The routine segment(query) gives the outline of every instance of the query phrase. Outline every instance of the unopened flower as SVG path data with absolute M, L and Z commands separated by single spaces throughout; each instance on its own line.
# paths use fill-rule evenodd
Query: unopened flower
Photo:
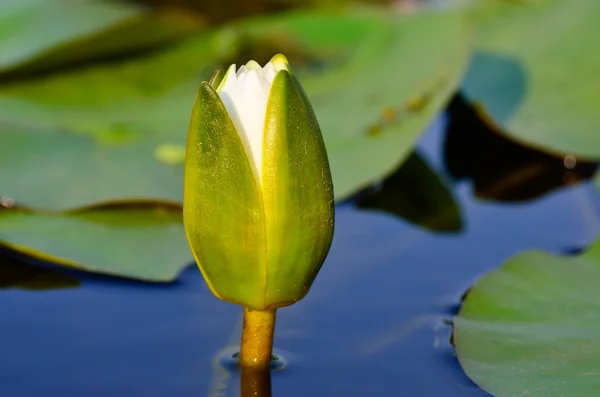
M 294 303 L 307 293 L 329 251 L 334 230 L 334 203 L 332 181 L 325 147 L 318 123 L 308 98 L 283 55 L 277 55 L 263 67 L 252 60 L 237 70 L 233 64 L 225 74 L 217 73 L 210 82 L 201 83 L 191 117 L 186 151 L 184 201 L 184 222 L 189 244 L 207 284 L 217 297 L 253 310 L 268 310 Z

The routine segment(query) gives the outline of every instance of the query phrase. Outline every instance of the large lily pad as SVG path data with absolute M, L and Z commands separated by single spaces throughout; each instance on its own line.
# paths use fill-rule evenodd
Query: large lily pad
M 183 227 L 181 210 L 174 208 L 101 208 L 93 210 L 68 214 L 33 213 L 17 210 L 0 210 L 0 241 L 9 247 L 33 257 L 84 270 L 100 273 L 157 282 L 165 282 L 174 280 L 182 268 L 193 262 L 192 255 L 187 244 Z
M 114 191 L 118 191 L 122 197 L 139 202 L 148 197 L 163 202 L 176 201 L 174 193 L 181 189 L 183 177 L 183 164 L 176 157 L 175 148 L 171 147 L 156 134 L 150 133 L 142 136 L 114 131 L 105 135 L 89 136 L 62 131 L 41 130 L 33 131 L 5 127 L 0 129 L 0 137 L 11 149 L 2 152 L 0 159 L 0 180 L 10 182 L 0 187 L 0 195 L 11 197 L 12 190 L 26 192 L 26 199 L 20 200 L 23 196 L 16 195 L 18 205 L 41 202 L 41 208 L 70 208 L 82 203 L 109 202 L 115 199 Z M 173 154 L 168 158 L 169 148 Z
M 600 157 L 600 135 L 597 130 L 600 123 L 600 79 L 597 72 L 600 67 L 600 52 L 594 50 L 600 41 L 600 30 L 596 27 L 600 16 L 600 3 L 596 0 L 544 0 L 523 2 L 511 1 L 486 0 L 478 11 L 480 26 L 476 53 L 463 84 L 463 89 L 470 100 L 480 103 L 487 114 L 502 131 L 520 142 L 542 149 L 561 154 L 570 154 L 595 159 Z
M 599 371 L 600 363 L 600 239 L 578 257 L 562 257 L 539 251 L 531 251 L 520 254 L 479 280 L 468 294 L 455 321 L 454 341 L 459 359 L 468 376 L 484 389 L 495 396 L 568 397 L 586 397 L 596 395 L 600 384 Z
M 323 14 L 295 13 L 246 21 L 202 34 L 178 46 L 150 57 L 118 64 L 84 69 L 75 73 L 13 84 L 0 89 L 0 132 L 3 136 L 3 150 L 15 151 L 9 169 L 2 167 L 2 194 L 16 199 L 17 203 L 31 208 L 61 210 L 104 202 L 142 199 L 181 202 L 182 190 L 180 171 L 173 170 L 173 181 L 161 183 L 166 172 L 162 154 L 179 153 L 184 144 L 189 116 L 199 82 L 209 76 L 216 64 L 223 64 L 236 57 L 248 41 L 260 44 L 268 40 L 272 52 L 298 49 L 326 65 L 318 68 L 308 61 L 306 68 L 297 67 L 300 77 L 312 101 L 323 131 L 331 164 L 336 194 L 339 198 L 388 173 L 407 155 L 421 132 L 445 103 L 457 84 L 467 57 L 469 29 L 461 13 L 448 11 L 395 17 L 377 12 L 346 14 Z M 15 128 L 52 135 L 54 149 L 64 152 L 77 139 L 76 148 L 92 154 L 97 161 L 82 160 L 76 168 L 47 151 L 37 150 L 39 163 L 65 163 L 55 167 L 34 167 L 28 164 L 36 147 L 31 133 L 15 133 Z M 24 182 L 29 178 L 44 179 L 43 186 Z M 121 170 L 123 175 L 115 177 L 115 170 Z
M 176 11 L 152 12 L 146 7 L 141 7 L 126 3 L 110 2 L 95 0 L 3 0 L 0 4 L 0 73 L 30 72 L 61 65 L 71 62 L 121 53 L 133 49 L 164 43 L 170 40 L 184 37 L 197 30 L 202 24 L 198 18 Z

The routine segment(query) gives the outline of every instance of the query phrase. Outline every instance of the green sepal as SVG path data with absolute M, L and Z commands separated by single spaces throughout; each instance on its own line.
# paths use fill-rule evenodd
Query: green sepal
M 266 307 L 271 308 L 289 305 L 303 298 L 309 290 L 328 253 L 332 241 L 334 226 L 334 206 L 333 185 L 325 146 L 316 117 L 305 93 L 298 81 L 288 70 L 284 69 L 278 72 L 272 84 L 266 112 L 263 152 L 262 177 L 262 195 L 265 214 L 265 224 L 267 247 L 267 266 Z
M 188 241 L 197 263 L 211 291 L 221 299 L 255 309 L 262 309 L 264 305 L 264 293 L 266 282 L 264 220 L 260 192 L 249 160 L 240 137 L 223 103 L 214 88 L 208 82 L 202 82 L 192 112 L 187 141 L 184 182 L 184 224 Z

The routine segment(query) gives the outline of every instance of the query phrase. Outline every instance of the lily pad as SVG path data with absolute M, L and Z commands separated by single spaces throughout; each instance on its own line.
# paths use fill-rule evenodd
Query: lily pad
M 600 79 L 597 72 L 600 67 L 600 52 L 593 50 L 600 41 L 600 31 L 597 27 L 597 22 L 600 17 L 600 3 L 596 0 L 543 0 L 526 2 L 486 0 L 478 10 L 479 30 L 476 53 L 462 86 L 466 95 L 470 100 L 479 104 L 499 130 L 521 143 L 559 154 L 570 154 L 590 159 L 600 158 L 600 135 L 597 130 L 600 120 Z
M 184 267 L 194 262 L 186 240 L 183 226 L 181 208 L 113 208 L 109 207 L 67 214 L 35 213 L 18 210 L 0 210 L 0 241 L 8 247 L 35 258 L 88 271 L 155 282 L 164 282 L 173 281 Z
M 152 56 L 113 65 L 88 68 L 73 73 L 11 84 L 0 89 L 0 131 L 7 152 L 15 152 L 9 168 L 2 171 L 2 194 L 14 198 L 20 205 L 37 209 L 62 210 L 107 202 L 146 199 L 181 203 L 183 187 L 180 172 L 173 170 L 173 180 L 164 183 L 165 163 L 150 160 L 160 146 L 183 147 L 190 113 L 198 83 L 208 77 L 216 65 L 234 59 L 247 41 L 261 42 L 276 37 L 284 39 L 274 43 L 273 53 L 299 47 L 324 62 L 321 68 L 310 63 L 296 69 L 312 102 L 324 134 L 333 174 L 336 197 L 341 198 L 389 173 L 410 151 L 421 132 L 445 103 L 457 85 L 467 58 L 469 27 L 460 11 L 447 11 L 398 16 L 374 12 L 339 14 L 290 13 L 275 17 L 251 19 L 206 32 L 177 46 Z M 62 159 L 37 149 L 31 132 L 15 134 L 15 130 L 38 131 L 40 135 L 52 133 L 53 147 L 64 153 L 76 139 L 76 149 L 94 155 L 74 168 Z M 65 163 L 54 167 L 32 167 L 30 153 L 37 151 L 41 163 Z M 30 178 L 44 181 L 45 190 L 33 183 L 24 183 Z M 124 174 L 115 178 L 115 170 Z
M 124 53 L 133 49 L 144 48 L 184 37 L 198 30 L 203 24 L 198 18 L 186 13 L 175 11 L 152 12 L 146 7 L 136 6 L 132 4 L 94 0 L 3 0 L 0 4 L 0 73 L 21 74 L 93 58 Z
M 62 209 L 76 207 L 81 204 L 97 202 L 110 202 L 117 198 L 140 202 L 149 197 L 156 201 L 179 203 L 174 193 L 183 187 L 183 158 L 178 162 L 173 162 L 173 156 L 167 158 L 163 152 L 170 150 L 169 142 L 152 133 L 142 136 L 116 130 L 103 135 L 90 136 L 62 131 L 41 130 L 35 131 L 7 128 L 0 128 L 0 138 L 11 150 L 5 150 L 0 158 L 0 180 L 6 181 L 0 189 L 0 196 L 11 197 L 17 205 L 41 202 L 41 208 Z M 24 195 L 10 195 L 14 191 L 23 191 Z M 121 194 L 115 198 L 114 191 Z M 184 150 L 183 143 L 177 146 Z
M 495 396 L 568 397 L 588 397 L 596 394 L 599 386 L 600 348 L 600 240 L 597 240 L 589 249 L 579 256 L 563 257 L 540 251 L 530 251 L 519 254 L 500 267 L 481 278 L 469 292 L 455 320 L 454 341 L 460 362 L 469 377 L 482 388 Z

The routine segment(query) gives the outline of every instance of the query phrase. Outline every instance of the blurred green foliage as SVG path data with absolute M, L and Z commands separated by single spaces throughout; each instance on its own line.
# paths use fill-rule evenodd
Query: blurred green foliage
M 158 44 L 154 49 L 101 60 L 85 60 L 74 43 L 63 46 L 62 52 L 81 55 L 74 65 L 20 76 L 12 69 L 0 87 L 0 133 L 8 150 L 0 160 L 2 195 L 16 202 L 18 208 L 0 213 L 0 240 L 22 252 L 59 263 L 101 272 L 155 281 L 172 280 L 191 260 L 183 236 L 167 223 L 153 225 L 156 242 L 147 242 L 148 226 L 139 223 L 144 212 L 121 208 L 119 218 L 128 222 L 126 230 L 108 221 L 101 224 L 106 236 L 81 216 L 106 217 L 106 212 L 96 213 L 102 205 L 147 203 L 157 205 L 169 204 L 173 222 L 180 222 L 183 164 L 172 157 L 183 150 L 190 111 L 199 82 L 208 78 L 215 68 L 254 59 L 263 62 L 279 51 L 288 55 L 311 99 L 325 137 L 338 199 L 347 196 L 393 170 L 408 154 L 424 128 L 440 110 L 458 85 L 468 57 L 470 25 L 461 11 L 426 12 L 409 15 L 394 15 L 377 8 L 321 12 L 306 10 L 241 19 L 196 33 L 190 29 L 187 40 L 176 40 L 170 45 Z M 115 33 L 102 31 L 84 46 L 89 55 L 94 43 L 104 42 Z M 56 51 L 51 49 L 34 59 L 40 69 Z M 56 233 L 42 232 L 52 225 L 58 229 Z M 135 259 L 132 250 L 146 248 Z M 62 225 L 73 234 L 57 232 Z M 177 252 L 166 250 L 167 246 L 177 247 Z
M 363 207 L 387 211 L 431 230 L 460 230 L 460 210 L 442 182 L 416 156 L 403 167 L 422 131 L 444 107 L 461 84 L 468 98 L 480 101 L 481 113 L 500 135 L 560 153 L 594 157 L 596 113 L 590 111 L 597 103 L 597 93 L 584 77 L 597 63 L 597 52 L 587 51 L 582 37 L 597 41 L 598 32 L 589 26 L 600 9 L 590 0 L 571 6 L 563 0 L 543 0 L 535 3 L 500 0 L 452 1 L 406 13 L 408 1 L 388 1 L 233 1 L 225 8 L 219 2 L 193 1 L 9 0 L 0 5 L 0 200 L 5 209 L 0 216 L 0 241 L 30 255 L 95 271 L 154 281 L 170 281 L 192 258 L 177 225 L 181 222 L 182 158 L 188 121 L 196 89 L 216 69 L 253 59 L 263 63 L 278 51 L 287 55 L 306 89 L 321 124 L 331 164 L 336 199 L 341 200 L 387 176 L 384 189 L 361 201 Z M 154 219 L 154 206 L 168 213 L 170 221 L 154 223 L 152 244 L 142 238 L 149 225 L 140 223 L 141 218 Z M 102 219 L 115 204 L 127 227 L 106 221 L 98 229 L 89 219 Z M 582 78 L 560 87 L 568 96 L 550 95 L 548 88 L 569 78 L 572 71 Z M 550 27 L 560 33 L 563 52 L 556 52 L 547 33 Z M 41 225 L 71 228 L 74 234 L 44 233 Z M 142 244 L 148 244 L 137 260 L 131 255 Z M 412 200 L 402 195 L 403 190 L 418 191 Z M 178 252 L 162 255 L 166 246 Z

